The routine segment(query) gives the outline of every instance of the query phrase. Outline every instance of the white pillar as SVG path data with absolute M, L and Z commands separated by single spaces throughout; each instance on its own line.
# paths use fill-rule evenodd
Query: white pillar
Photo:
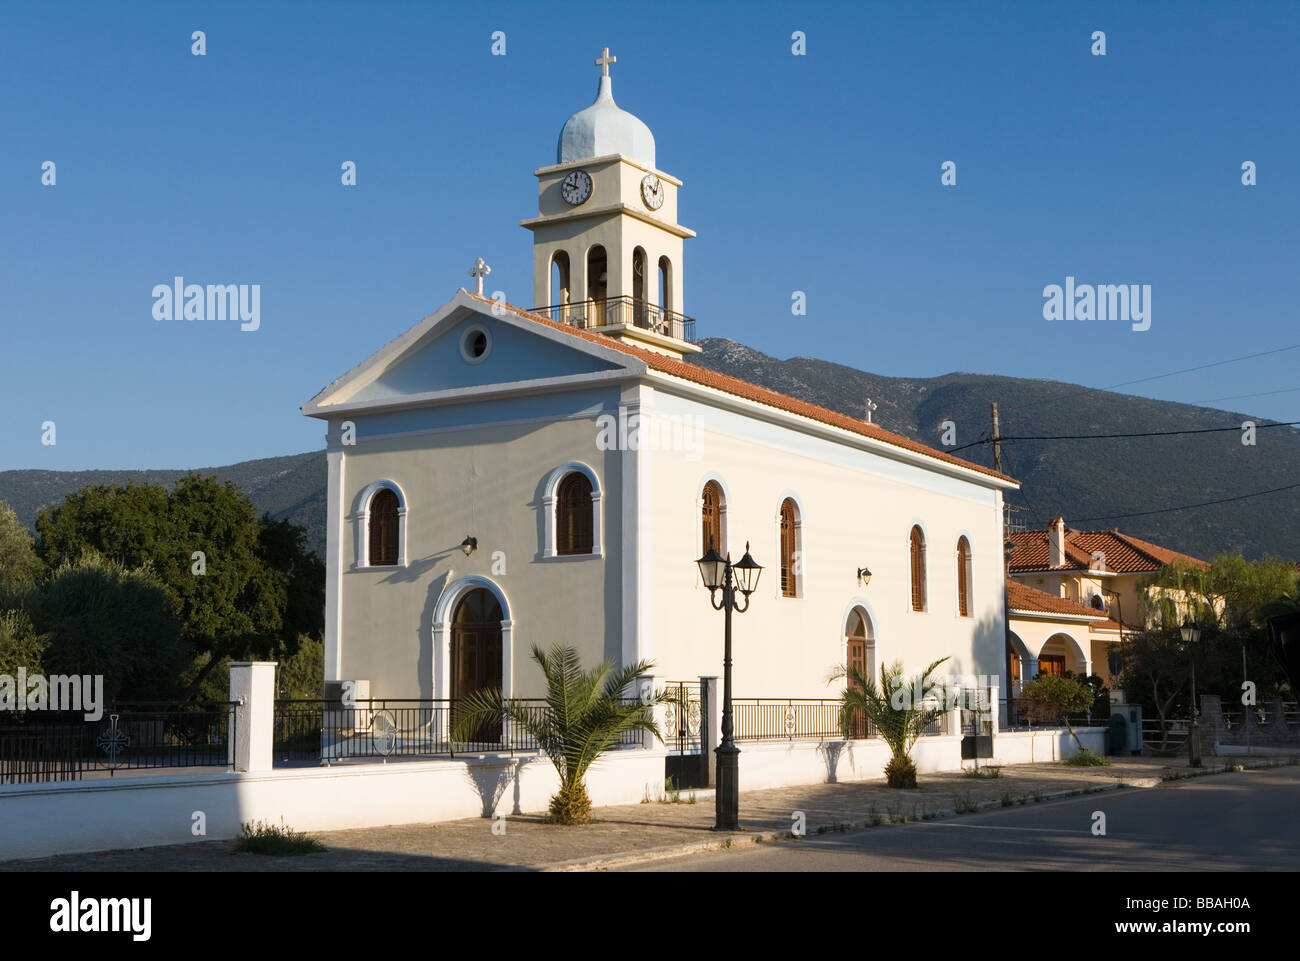
M 720 734 L 722 707 L 719 680 L 718 676 L 700 676 L 701 713 L 700 737 L 701 751 L 701 763 L 704 769 L 704 779 L 703 783 L 705 787 L 716 787 L 715 783 L 714 752 L 720 741 Z
M 341 599 L 342 573 L 349 565 L 345 564 L 343 554 L 343 530 L 346 520 L 342 503 L 342 491 L 344 480 L 344 467 L 343 454 L 341 449 L 327 451 L 327 534 L 326 557 L 326 609 L 324 629 L 324 680 L 337 680 L 341 672 Z
M 276 662 L 232 662 L 229 667 L 229 700 L 238 704 L 234 710 L 234 733 L 229 739 L 229 760 L 236 772 L 270 771 L 273 766 L 273 741 Z
M 960 705 L 947 711 L 940 720 L 942 734 L 951 736 L 956 735 L 960 736 L 963 732 L 962 725 L 962 709 Z

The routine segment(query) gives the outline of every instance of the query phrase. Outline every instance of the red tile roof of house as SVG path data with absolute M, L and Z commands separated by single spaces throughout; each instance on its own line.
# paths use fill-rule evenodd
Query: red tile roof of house
M 1093 563 L 1093 554 L 1099 552 L 1104 555 L 1105 569 L 1117 573 L 1137 573 L 1154 572 L 1167 564 L 1177 562 L 1194 568 L 1207 569 L 1209 563 L 1190 556 L 1114 530 L 1104 531 L 1082 531 L 1067 528 L 1065 534 L 1065 563 L 1054 567 L 1050 564 L 1050 530 L 1034 530 L 1009 533 L 1007 538 L 1014 543 L 1010 564 L 1012 572 L 1051 570 L 1069 571 L 1090 569 Z
M 1143 629 L 1132 625 L 1120 622 L 1113 617 L 1108 617 L 1105 621 L 1092 623 L 1089 627 L 1090 631 L 1128 632 L 1133 633 L 1141 631 Z
M 1029 611 L 1052 614 L 1062 614 L 1074 616 L 1084 616 L 1098 620 L 1107 620 L 1108 614 L 1065 598 L 1052 595 L 1011 579 L 1007 584 L 1007 606 L 1010 611 Z
M 733 377 L 653 351 L 628 344 L 607 335 L 591 333 L 520 308 L 466 291 L 473 298 L 508 310 L 519 316 L 579 338 L 637 357 L 654 370 L 780 410 L 853 432 L 881 442 L 1002 480 L 1018 484 L 1014 478 L 991 469 L 953 456 L 856 418 Z

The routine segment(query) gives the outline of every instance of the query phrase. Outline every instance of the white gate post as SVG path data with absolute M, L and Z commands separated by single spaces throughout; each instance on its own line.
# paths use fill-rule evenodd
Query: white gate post
M 229 700 L 235 703 L 233 737 L 228 737 L 230 763 L 236 772 L 258 772 L 271 770 L 273 766 L 273 752 L 275 677 L 276 662 L 232 662 L 229 667 Z

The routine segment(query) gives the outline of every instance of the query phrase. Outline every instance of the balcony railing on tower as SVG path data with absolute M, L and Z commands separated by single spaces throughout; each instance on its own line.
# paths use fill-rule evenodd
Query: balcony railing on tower
M 636 327 L 690 343 L 695 343 L 695 319 L 648 302 L 623 296 L 597 300 L 592 300 L 533 308 L 533 312 L 552 320 L 582 329 L 598 329 L 614 327 Z

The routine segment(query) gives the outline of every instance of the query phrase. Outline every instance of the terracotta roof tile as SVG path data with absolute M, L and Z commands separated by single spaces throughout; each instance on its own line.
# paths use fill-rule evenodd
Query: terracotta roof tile
M 1042 570 L 1083 571 L 1090 569 L 1095 552 L 1103 554 L 1106 570 L 1118 573 L 1143 573 L 1156 571 L 1166 564 L 1176 561 L 1189 566 L 1204 569 L 1209 567 L 1207 562 L 1116 531 L 1083 531 L 1066 529 L 1066 562 L 1054 568 L 1050 566 L 1049 530 L 1018 531 L 1007 535 L 1014 544 L 1010 563 L 1012 572 L 1021 572 Z
M 466 291 L 472 298 L 507 309 L 519 316 L 585 340 L 637 357 L 654 370 L 832 426 L 850 431 L 899 448 L 1015 484 L 1020 483 L 1007 475 L 929 447 L 911 439 L 841 413 L 715 371 L 646 349 L 637 347 L 604 335 L 591 333 L 523 309 Z
M 1105 613 L 1067 599 L 1053 595 L 1013 580 L 1007 582 L 1007 605 L 1009 610 L 1032 611 L 1044 613 L 1084 616 L 1100 620 L 1108 618 Z
M 1138 632 L 1142 629 L 1130 624 L 1123 624 L 1112 617 L 1108 617 L 1105 621 L 1092 623 L 1089 627 L 1091 631 L 1122 631 L 1130 633 Z

